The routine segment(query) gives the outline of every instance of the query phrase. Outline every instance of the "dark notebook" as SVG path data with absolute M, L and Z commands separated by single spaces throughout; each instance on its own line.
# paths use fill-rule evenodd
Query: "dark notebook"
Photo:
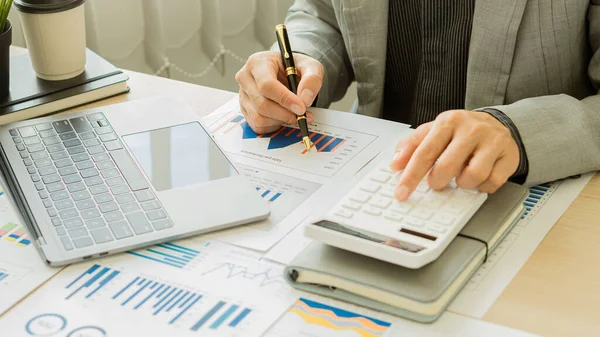
M 5 124 L 56 112 L 116 95 L 128 91 L 127 82 L 129 77 L 119 69 L 92 51 L 88 49 L 86 56 L 86 70 L 80 75 L 71 79 L 60 81 L 50 81 L 39 79 L 33 69 L 28 54 L 10 58 L 10 95 L 0 101 L 0 124 Z

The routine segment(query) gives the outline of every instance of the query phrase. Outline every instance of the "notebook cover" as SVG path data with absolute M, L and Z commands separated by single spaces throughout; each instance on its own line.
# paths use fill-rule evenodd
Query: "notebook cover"
M 60 81 L 50 81 L 39 79 L 36 75 L 31 64 L 30 58 L 28 54 L 11 58 L 10 61 L 10 94 L 5 98 L 0 100 L 0 115 L 8 114 L 24 110 L 56 100 L 66 98 L 59 93 L 70 90 L 72 94 L 80 94 L 89 90 L 93 90 L 94 86 L 89 84 L 102 79 L 116 75 L 123 74 L 122 71 L 92 51 L 87 48 L 86 61 L 86 70 L 80 75 L 71 79 Z
M 343 300 L 393 314 L 425 322 L 435 320 L 441 311 L 436 316 L 426 317 L 398 308 L 339 289 L 332 289 L 326 285 L 304 284 L 296 282 L 291 273 L 309 270 L 317 273 L 328 274 L 337 278 L 345 279 L 354 283 L 377 289 L 422 303 L 431 303 L 440 297 L 474 259 L 487 249 L 482 242 L 458 235 L 437 260 L 419 269 L 409 269 L 348 251 L 325 245 L 319 242 L 312 242 L 286 269 L 285 276 L 287 281 L 296 288 Z M 521 205 L 527 194 L 527 188 L 507 182 L 498 192 L 490 196 L 461 232 L 479 238 L 491 239 Z

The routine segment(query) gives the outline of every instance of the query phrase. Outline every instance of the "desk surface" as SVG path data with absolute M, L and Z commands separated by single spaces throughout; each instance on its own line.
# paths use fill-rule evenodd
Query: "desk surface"
M 545 238 L 530 258 L 484 317 L 486 321 L 535 333 L 546 336 L 586 336 L 600 331 L 599 309 L 600 297 L 600 175 L 595 175 L 587 186 Z M 78 110 L 155 96 L 175 96 L 185 99 L 198 114 L 206 115 L 233 97 L 233 93 L 147 75 L 130 71 L 126 71 L 131 78 L 129 83 L 131 93 L 79 108 Z M 10 55 L 25 54 L 25 49 L 13 48 Z

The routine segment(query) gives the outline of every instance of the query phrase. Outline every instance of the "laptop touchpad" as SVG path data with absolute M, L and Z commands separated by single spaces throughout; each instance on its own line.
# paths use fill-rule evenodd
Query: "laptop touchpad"
M 162 191 L 190 185 L 198 184 L 239 174 L 199 123 L 192 122 L 184 124 L 123 136 L 123 139 L 151 181 L 157 191 Z

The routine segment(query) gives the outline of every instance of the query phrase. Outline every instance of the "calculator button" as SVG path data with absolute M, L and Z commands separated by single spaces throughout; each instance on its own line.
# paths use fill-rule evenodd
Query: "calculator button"
M 400 213 L 405 214 L 407 213 L 413 208 L 412 205 L 405 203 L 396 203 L 392 206 L 391 210 Z
M 422 182 L 421 181 L 415 190 L 418 192 L 423 193 L 424 193 L 428 192 L 430 189 L 427 183 L 423 181 Z
M 346 201 L 342 206 L 347 209 L 356 211 L 361 209 L 361 205 L 355 202 L 350 201 Z
M 378 216 L 382 214 L 382 213 L 381 209 L 371 206 L 364 206 L 366 207 L 362 210 L 366 213 L 371 215 Z
M 383 209 L 385 209 L 390 206 L 390 205 L 392 202 L 393 201 L 388 198 L 379 197 L 375 198 L 371 201 L 370 205 Z
M 385 197 L 391 198 L 395 198 L 395 192 L 394 188 L 386 186 L 381 189 L 380 194 Z
M 426 220 L 430 219 L 433 215 L 433 211 L 432 211 L 429 209 L 421 207 L 420 207 L 413 209 L 410 213 L 410 215 L 418 218 L 424 220 Z
M 450 226 L 455 221 L 455 217 L 447 214 L 439 213 L 433 217 L 433 221 L 439 224 L 446 226 Z
M 386 165 L 379 167 L 379 169 L 380 171 L 390 174 L 394 173 L 394 171 Z
M 389 211 L 384 214 L 384 217 L 389 220 L 399 222 L 403 220 L 403 217 L 397 213 Z
M 344 218 L 348 218 L 348 219 L 353 217 L 353 213 L 347 210 L 343 209 L 338 209 L 335 214 L 336 215 Z
M 427 207 L 429 208 L 438 209 L 443 206 L 444 201 L 436 198 L 425 198 L 422 203 L 422 205 Z
M 457 215 L 461 214 L 465 208 L 466 204 L 459 203 L 455 200 L 453 200 L 453 202 L 446 204 L 442 209 L 442 211 Z
M 407 218 L 403 221 L 407 224 L 414 227 L 423 227 L 425 223 L 424 221 L 417 219 L 411 218 Z
M 376 183 L 372 182 L 366 182 L 362 184 L 363 185 L 359 188 L 363 191 L 371 193 L 374 193 L 378 191 L 380 187 L 380 185 Z
M 363 204 L 367 202 L 370 198 L 370 196 L 368 193 L 360 192 L 355 192 L 350 198 L 350 200 Z
M 429 227 L 428 225 L 428 230 L 438 233 L 445 233 L 447 230 L 447 228 L 441 226 L 435 225 L 430 225 Z
M 371 180 L 379 183 L 387 183 L 390 179 L 390 175 L 383 172 L 378 172 L 370 176 L 370 178 Z

